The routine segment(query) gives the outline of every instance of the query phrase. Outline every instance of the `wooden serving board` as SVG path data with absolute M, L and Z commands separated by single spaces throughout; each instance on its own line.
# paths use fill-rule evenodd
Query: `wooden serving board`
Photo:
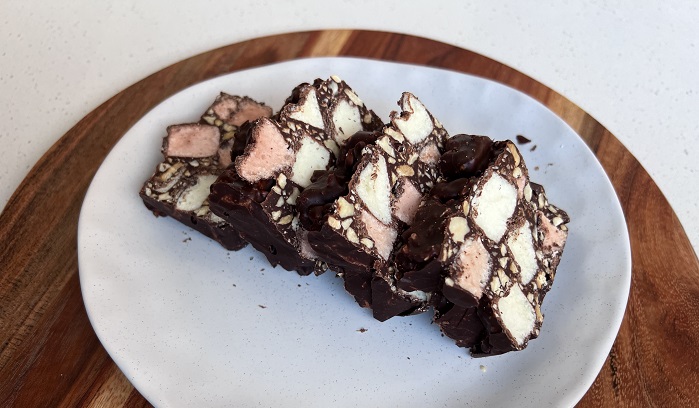
M 360 30 L 329 30 L 285 34 L 240 42 L 184 60 L 152 75 L 117 94 L 82 119 L 51 148 L 31 170 L 0 216 L 0 406 L 32 407 L 79 406 L 149 406 L 148 402 L 136 391 L 105 352 L 90 325 L 82 301 L 78 277 L 77 248 L 77 220 L 84 196 L 93 176 L 112 147 L 133 124 L 162 100 L 190 85 L 234 71 L 302 57 L 327 56 L 353 56 L 440 67 L 493 79 L 534 97 L 566 121 L 593 150 L 612 181 L 623 208 L 630 232 L 633 268 L 631 291 L 626 313 L 618 337 L 598 377 L 578 406 L 584 407 L 633 406 L 695 406 L 699 378 L 699 262 L 678 219 L 655 183 L 628 150 L 594 118 L 559 94 L 514 69 L 480 55 L 450 45 L 408 35 Z

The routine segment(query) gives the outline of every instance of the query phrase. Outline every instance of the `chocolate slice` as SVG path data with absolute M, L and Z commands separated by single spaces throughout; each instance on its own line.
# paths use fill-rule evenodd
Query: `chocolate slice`
M 471 348 L 472 354 L 476 356 L 498 354 L 525 348 L 529 340 L 538 337 L 543 320 L 541 305 L 546 294 L 552 286 L 555 274 L 567 237 L 569 217 L 565 212 L 548 203 L 543 187 L 529 181 L 525 165 L 514 144 L 508 141 L 507 148 L 511 153 L 514 166 L 506 166 L 513 176 L 517 192 L 517 206 L 499 243 L 503 257 L 499 259 L 500 267 L 493 273 L 478 307 L 478 312 L 486 330 L 486 336 Z M 503 266 L 505 257 L 510 261 L 509 268 Z M 510 274 L 501 275 L 501 271 L 509 269 Z
M 377 319 L 384 320 L 397 315 L 402 315 L 425 311 L 432 296 L 441 288 L 444 265 L 440 257 L 446 244 L 445 237 L 451 230 L 456 231 L 463 227 L 458 223 L 462 220 L 458 217 L 450 224 L 445 221 L 461 210 L 461 204 L 459 200 L 473 185 L 493 155 L 492 142 L 489 138 L 469 135 L 457 135 L 446 140 L 443 153 L 439 161 L 440 180 L 422 201 L 415 216 L 415 220 L 399 237 L 392 260 L 394 267 L 391 273 L 375 273 L 372 281 L 373 295 L 373 314 Z M 455 179 L 449 181 L 444 175 Z
M 523 349 L 531 339 L 538 335 L 543 319 L 540 308 L 544 295 L 552 283 L 566 238 L 568 217 L 563 211 L 549 204 L 541 187 L 529 182 L 527 169 L 513 142 L 493 142 L 482 136 L 458 135 L 447 140 L 439 171 L 446 177 L 436 184 L 420 205 L 413 224 L 401 234 L 390 266 L 374 276 L 374 287 L 390 282 L 392 297 L 375 289 L 373 303 L 374 315 L 381 320 L 400 314 L 425 310 L 427 303 L 435 308 L 434 321 L 439 324 L 444 334 L 454 339 L 459 346 L 471 348 L 473 355 L 488 355 Z M 417 293 L 423 294 L 421 303 L 415 298 L 407 295 Z
M 448 316 L 462 313 L 468 320 L 459 322 L 459 327 L 468 328 L 469 339 L 456 337 L 458 345 L 471 348 L 474 355 L 503 353 L 508 351 L 524 349 L 530 339 L 537 336 L 543 320 L 536 286 L 530 284 L 539 270 L 536 260 L 533 238 L 535 221 L 533 209 L 525 194 L 529 185 L 527 169 L 512 141 L 493 143 L 494 158 L 460 200 L 461 212 L 456 212 L 444 222 L 448 225 L 441 260 L 445 266 L 441 291 L 445 300 L 453 304 L 448 314 L 439 312 L 435 319 L 449 336 L 459 336 L 460 332 L 454 331 L 452 321 Z M 481 337 L 474 342 L 472 333 L 481 332 Z M 473 317 L 474 308 L 480 320 L 480 325 Z
M 348 84 L 334 76 L 325 81 L 317 80 L 312 84 L 302 84 L 295 88 L 278 115 L 273 118 L 260 120 L 254 123 L 250 131 L 250 141 L 243 154 L 236 159 L 234 168 L 228 170 L 213 184 L 210 199 L 214 213 L 232 223 L 243 225 L 242 236 L 266 256 L 270 263 L 306 275 L 313 272 L 321 273 L 327 268 L 306 241 L 306 230 L 300 225 L 296 202 L 300 194 L 313 183 L 313 173 L 330 169 L 335 163 L 340 150 L 349 136 L 357 131 L 377 129 L 382 124 L 375 114 L 367 109 Z
M 422 196 L 432 187 L 438 176 L 437 166 L 443 144 L 448 135 L 442 126 L 415 96 L 406 92 L 398 103 L 403 111 L 390 113 L 391 122 L 382 129 L 382 133 L 373 144 L 366 144 L 347 184 L 346 193 L 327 206 L 323 224 L 319 230 L 310 230 L 307 235 L 310 246 L 329 266 L 343 277 L 346 289 L 362 307 L 370 307 L 372 300 L 372 268 L 383 265 L 389 260 L 396 239 L 400 230 L 411 223 Z
M 271 108 L 250 98 L 230 95 L 222 92 L 203 116 L 199 123 L 181 124 L 168 127 L 162 150 L 164 161 L 157 166 L 156 171 L 143 185 L 140 195 L 146 207 L 157 216 L 169 216 L 213 239 L 229 250 L 238 250 L 246 245 L 236 228 L 210 211 L 208 199 L 210 186 L 232 161 L 231 152 L 235 144 L 235 132 L 248 120 L 252 120 L 273 114 Z

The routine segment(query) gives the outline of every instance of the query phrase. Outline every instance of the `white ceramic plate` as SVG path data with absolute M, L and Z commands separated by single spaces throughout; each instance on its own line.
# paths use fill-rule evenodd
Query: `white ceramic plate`
M 135 387 L 155 406 L 366 406 L 569 406 L 575 404 L 593 382 L 611 348 L 622 319 L 630 287 L 630 247 L 624 218 L 612 186 L 595 157 L 573 130 L 541 104 L 519 92 L 489 80 L 444 70 L 359 59 L 324 58 L 299 60 L 238 72 L 201 83 L 178 93 L 149 112 L 120 140 L 98 171 L 84 201 L 79 224 L 80 281 L 89 318 L 102 344 Z M 385 120 L 404 90 L 416 94 L 451 134 L 467 133 L 485 134 L 497 139 L 513 139 L 520 133 L 533 141 L 521 147 L 533 180 L 545 186 L 550 200 L 571 214 L 570 235 L 553 289 L 542 308 L 546 316 L 541 336 L 521 352 L 475 360 L 442 335 L 426 314 L 378 323 L 367 310 L 358 307 L 333 274 L 304 277 L 268 265 L 264 257 L 249 248 L 233 253 L 171 219 L 155 218 L 144 206 L 136 193 L 159 161 L 161 139 L 167 125 L 197 120 L 219 91 L 250 96 L 278 108 L 295 84 L 337 74 L 347 81 L 372 109 Z

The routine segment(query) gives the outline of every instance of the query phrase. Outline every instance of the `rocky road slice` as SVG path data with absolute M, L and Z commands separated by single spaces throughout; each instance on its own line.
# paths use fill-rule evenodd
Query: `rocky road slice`
M 167 128 L 167 135 L 163 140 L 162 152 L 165 160 L 158 165 L 155 172 L 143 185 L 140 195 L 146 207 L 157 216 L 169 216 L 213 239 L 229 250 L 237 250 L 247 245 L 236 228 L 211 212 L 208 200 L 210 186 L 232 161 L 232 150 L 242 148 L 235 145 L 245 142 L 240 140 L 236 141 L 235 134 L 246 121 L 271 116 L 272 112 L 271 108 L 250 98 L 230 95 L 221 93 L 203 116 L 199 123 L 173 125 Z
M 229 169 L 224 176 L 212 186 L 211 202 L 214 213 L 230 222 L 247 226 L 241 232 L 244 238 L 265 255 L 272 265 L 279 265 L 288 270 L 294 270 L 303 275 L 323 272 L 327 267 L 305 241 L 306 232 L 300 225 L 296 202 L 300 194 L 313 183 L 314 172 L 330 170 L 335 164 L 337 157 L 348 136 L 358 131 L 375 129 L 381 126 L 379 118 L 365 106 L 349 86 L 334 75 L 326 81 L 317 80 L 312 84 L 302 84 L 296 87 L 278 114 L 274 118 L 264 119 L 255 122 L 250 132 L 250 141 L 243 154 L 236 159 L 233 169 Z
M 525 348 L 530 340 L 538 337 L 544 317 L 540 309 L 545 296 L 553 284 L 555 273 L 567 238 L 569 217 L 566 213 L 548 202 L 543 187 L 529 181 L 525 165 L 514 144 L 508 141 L 506 146 L 512 156 L 512 164 L 502 165 L 507 170 L 502 175 L 505 179 L 508 171 L 513 177 L 510 182 L 514 182 L 517 192 L 517 204 L 514 213 L 507 222 L 507 228 L 498 242 L 502 255 L 483 290 L 477 312 L 485 328 L 485 336 L 471 347 L 473 356 L 482 356 L 500 354 Z M 499 229 L 482 226 L 484 221 L 472 212 L 474 223 L 479 225 L 484 233 Z M 467 285 L 455 284 L 451 288 L 462 294 L 470 291 Z M 463 272 L 450 275 L 451 280 L 463 278 Z M 451 282 L 446 279 L 442 291 L 448 298 L 446 288 Z M 482 194 L 480 205 L 485 205 Z M 451 300 L 458 299 L 453 295 Z M 477 203 L 473 199 L 472 206 Z
M 372 282 L 374 318 L 385 320 L 396 315 L 402 315 L 425 311 L 433 295 L 441 290 L 445 265 L 442 261 L 446 236 L 452 232 L 462 233 L 467 226 L 463 217 L 453 216 L 462 213 L 461 198 L 468 194 L 492 159 L 494 154 L 491 140 L 486 137 L 476 137 L 464 135 L 457 135 L 446 140 L 443 153 L 439 161 L 440 180 L 422 200 L 415 216 L 415 220 L 400 236 L 396 244 L 392 259 L 394 269 L 388 273 L 384 272 L 375 273 Z M 446 222 L 453 217 L 451 222 Z
M 391 122 L 384 127 L 376 140 L 363 146 L 359 160 L 352 165 L 351 176 L 343 179 L 343 195 L 337 197 L 329 206 L 325 201 L 321 228 L 310 228 L 307 235 L 310 246 L 331 268 L 343 276 L 346 289 L 362 307 L 371 306 L 371 291 L 372 269 L 376 262 L 388 261 L 393 250 L 394 243 L 401 229 L 410 224 L 420 201 L 438 178 L 438 162 L 441 150 L 448 135 L 442 126 L 415 96 L 405 92 L 398 103 L 402 112 L 391 112 Z M 308 194 L 302 193 L 300 199 L 305 202 Z
M 538 335 L 543 319 L 540 308 L 546 291 L 550 288 L 566 238 L 568 217 L 563 211 L 549 204 L 540 186 L 529 182 L 527 169 L 515 145 L 510 142 L 493 142 L 483 136 L 457 135 L 447 141 L 440 162 L 440 171 L 446 178 L 437 183 L 420 205 L 413 224 L 400 235 L 389 274 L 375 275 L 373 286 L 391 284 L 391 297 L 384 291 L 379 299 L 375 292 L 373 302 L 374 315 L 381 320 L 397 315 L 424 310 L 429 303 L 435 310 L 434 321 L 439 324 L 444 334 L 454 339 L 459 346 L 471 348 L 473 355 L 488 355 L 523 349 L 529 341 Z M 415 293 L 420 293 L 424 303 L 416 302 Z

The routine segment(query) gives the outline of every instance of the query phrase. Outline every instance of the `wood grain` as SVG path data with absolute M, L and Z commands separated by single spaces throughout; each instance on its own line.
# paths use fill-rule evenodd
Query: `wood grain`
M 559 94 L 519 72 L 478 54 L 439 42 L 402 34 L 353 30 L 328 30 L 296 33 L 254 39 L 201 54 L 161 70 L 117 94 L 85 117 L 58 141 L 31 170 L 0 216 L 0 406 L 85 406 L 134 407 L 149 406 L 148 402 L 132 387 L 101 346 L 88 321 L 80 293 L 77 262 L 77 221 L 80 207 L 90 181 L 110 149 L 129 128 L 152 107 L 179 90 L 209 78 L 243 69 L 301 57 L 322 56 L 355 56 L 447 68 L 496 80 L 526 93 L 546 105 L 577 131 L 598 157 L 614 185 L 628 223 L 632 249 L 633 271 L 630 299 L 620 332 L 601 372 L 578 406 L 585 407 L 695 406 L 699 377 L 699 262 L 680 223 L 655 183 L 625 147 L 596 120 Z

